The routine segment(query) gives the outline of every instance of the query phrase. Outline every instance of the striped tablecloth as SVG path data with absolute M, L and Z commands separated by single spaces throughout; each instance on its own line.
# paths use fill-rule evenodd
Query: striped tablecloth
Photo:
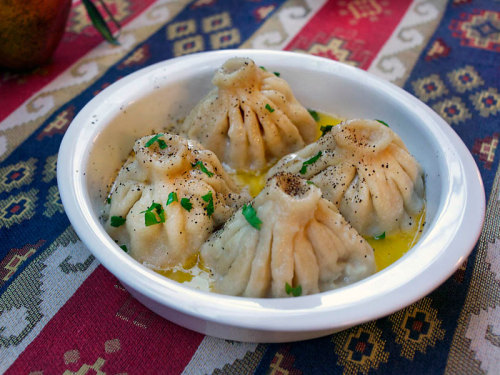
M 51 63 L 24 74 L 0 71 L 0 372 L 11 374 L 236 374 L 251 373 L 290 374 L 357 373 L 418 374 L 451 373 L 500 373 L 500 183 L 498 142 L 500 137 L 500 2 L 496 0 L 202 0 L 190 1 L 158 0 L 105 0 L 123 26 L 118 47 L 105 43 L 90 24 L 81 1 L 74 1 L 65 35 Z M 74 116 L 91 98 L 119 78 L 153 63 L 184 54 L 224 48 L 257 48 L 290 50 L 322 56 L 364 69 L 404 88 L 436 110 L 462 138 L 480 167 L 488 201 L 485 225 L 472 255 L 449 280 L 425 298 L 387 317 L 327 337 L 288 344 L 248 344 L 217 339 L 192 332 L 163 319 L 141 306 L 95 258 L 76 236 L 63 210 L 56 183 L 56 159 L 61 139 Z

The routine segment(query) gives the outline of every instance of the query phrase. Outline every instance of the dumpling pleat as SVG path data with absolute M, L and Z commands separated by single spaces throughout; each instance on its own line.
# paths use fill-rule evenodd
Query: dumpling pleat
M 137 201 L 141 198 L 142 194 L 143 186 L 137 184 L 133 182 L 126 182 L 117 187 L 113 194 L 114 201 L 115 201 L 110 210 L 110 216 L 121 216 L 125 218 L 128 214 L 131 209 Z
M 271 254 L 271 249 L 273 238 L 272 228 L 265 226 L 267 227 L 262 228 L 259 237 L 254 258 L 251 265 L 251 272 L 249 280 L 244 292 L 243 295 L 249 297 L 266 297 L 270 288 L 271 278 L 270 262 Z
M 316 137 L 316 129 L 314 126 L 310 126 L 310 117 L 311 117 L 306 108 L 301 105 L 294 96 L 290 87 L 284 79 L 274 76 L 269 75 L 264 81 L 262 87 L 262 93 L 273 101 L 285 114 L 288 118 L 293 119 L 302 138 L 306 144 L 313 142 Z
M 373 229 L 368 231 L 375 235 L 380 234 L 372 231 L 390 232 L 397 228 L 399 224 L 394 220 L 401 216 L 404 210 L 403 200 L 399 191 L 393 180 L 386 177 L 385 170 L 378 165 L 371 163 L 367 172 L 364 168 L 358 171 L 360 177 L 366 186 L 371 195 L 374 212 L 376 222 L 372 225 Z M 364 204 L 361 201 L 360 205 Z
M 275 223 L 274 233 L 271 250 L 271 265 L 272 279 L 271 292 L 274 297 L 286 297 L 286 291 L 285 286 L 287 282 L 292 286 L 294 273 L 294 259 L 293 254 L 294 250 L 293 245 L 293 235 L 289 235 L 293 232 L 293 226 L 291 229 L 289 223 L 280 223 Z
M 424 185 L 423 175 L 421 166 L 416 162 L 412 155 L 408 153 L 402 148 L 398 148 L 394 147 L 394 156 L 397 161 L 401 164 L 401 166 L 409 176 L 414 183 L 414 190 L 418 197 L 422 197 L 421 199 L 423 200 L 425 190 Z
M 251 161 L 251 166 L 256 168 L 258 170 L 264 168 L 266 165 L 266 157 L 265 148 L 262 131 L 263 131 L 257 116 L 253 110 L 246 104 L 242 104 L 242 108 L 244 112 L 244 126 L 247 132 L 247 137 L 249 144 L 249 161 Z
M 347 189 L 339 206 L 339 209 L 350 224 L 363 233 L 367 231 L 371 223 L 376 223 L 376 219 L 374 214 L 374 210 L 371 193 L 366 185 L 361 182 L 361 177 L 357 174 Z
M 259 119 L 263 129 L 263 138 L 266 145 L 266 150 L 268 159 L 273 159 L 278 157 L 286 152 L 286 143 L 282 142 L 281 135 L 278 128 L 275 123 L 268 118 L 268 115 L 259 115 Z
M 241 244 L 244 242 L 238 242 L 242 239 L 243 235 L 251 235 L 252 233 L 245 232 L 243 223 L 238 221 L 232 221 L 234 225 L 226 225 L 224 229 L 214 233 L 211 237 L 209 241 L 206 241 L 200 253 L 202 262 L 204 264 L 215 264 L 214 271 L 222 275 L 226 275 L 231 265 L 239 254 L 242 247 Z M 221 238 L 222 231 L 224 232 L 224 239 Z M 250 240 L 256 238 L 251 236 Z M 241 235 L 244 231 L 245 233 Z
M 186 247 L 186 243 L 187 231 L 185 227 L 186 219 L 186 213 L 185 211 L 178 202 L 174 202 L 165 208 L 166 220 L 164 227 L 163 225 L 164 234 L 167 240 L 167 249 L 181 249 Z
M 229 128 L 228 131 L 229 142 L 226 150 L 230 153 L 224 157 L 228 158 L 234 162 L 236 169 L 240 169 L 247 165 L 248 146 L 247 133 L 245 128 L 244 121 L 240 108 L 240 104 L 237 99 L 233 99 L 229 108 L 228 115 Z
M 419 198 L 415 190 L 415 183 L 401 166 L 401 165 L 392 158 L 387 162 L 390 167 L 386 171 L 386 175 L 397 185 L 404 202 L 404 207 L 409 213 L 413 214 L 417 213 L 421 211 L 423 207 L 423 200 Z
M 356 169 L 347 163 L 342 163 L 338 165 L 333 165 L 325 169 L 310 179 L 323 191 L 323 197 L 333 203 L 338 207 L 346 191 L 353 181 L 356 175 Z
M 310 240 L 316 256 L 319 267 L 319 279 L 320 283 L 329 282 L 337 279 L 340 273 L 339 263 L 339 255 L 338 251 L 342 248 L 342 245 L 336 236 L 328 230 L 326 230 L 326 226 L 316 221 L 312 221 L 307 228 L 307 235 Z
M 347 223 L 341 214 L 332 209 L 330 202 L 322 202 L 322 203 L 316 213 L 316 218 L 319 222 L 328 227 L 331 231 L 335 233 L 340 242 L 345 249 L 354 248 L 364 248 L 364 250 L 370 253 L 371 249 L 369 245 L 357 232 L 353 227 L 347 224 Z M 342 252 L 342 258 L 346 252 Z
M 252 266 L 252 260 L 255 255 L 255 250 L 258 239 L 258 235 L 255 231 L 245 230 L 241 230 L 225 244 L 225 252 L 229 252 L 228 258 L 232 260 L 227 267 L 223 270 L 218 269 L 221 276 L 216 280 L 214 290 L 217 292 L 232 295 L 240 295 L 244 292 L 249 280 Z
M 283 116 L 280 109 L 275 109 L 276 114 L 270 114 L 275 116 L 276 118 L 275 122 L 283 140 L 288 147 L 290 151 L 295 151 L 305 146 L 305 143 L 300 134 L 296 126 L 285 116 Z
M 337 250 L 339 253 L 339 264 L 341 264 L 341 275 L 335 280 L 333 284 L 324 284 L 319 287 L 328 289 L 352 283 L 373 274 L 376 270 L 373 250 L 363 237 L 362 238 L 352 226 L 348 225 L 342 215 L 331 208 L 331 202 L 323 201 L 316 213 L 316 217 L 318 221 L 329 228 L 335 235 L 339 242 L 340 246 Z M 356 248 L 356 252 L 351 250 Z
M 295 275 L 293 281 L 290 285 L 300 285 L 302 289 L 302 294 L 307 295 L 314 294 L 319 292 L 318 279 L 319 281 L 319 268 L 315 254 L 311 243 L 307 238 L 303 229 L 297 233 L 294 239 L 293 249 L 294 271 Z
M 391 146 L 391 152 L 394 156 L 394 158 L 401 166 L 405 171 L 411 179 L 413 181 L 417 181 L 419 177 L 421 177 L 422 172 L 419 164 L 417 163 L 412 155 L 408 153 L 405 148 L 395 146 Z

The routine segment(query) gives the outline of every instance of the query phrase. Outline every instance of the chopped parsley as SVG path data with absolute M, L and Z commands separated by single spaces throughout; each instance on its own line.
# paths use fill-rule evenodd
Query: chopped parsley
M 377 119 L 376 120 L 376 121 L 388 127 L 390 126 L 385 122 L 381 120 Z
M 182 198 L 180 202 L 181 206 L 189 212 L 192 208 L 192 204 L 189 199 L 190 198 Z
M 247 204 L 245 204 L 242 209 L 242 213 L 245 218 L 250 225 L 259 230 L 260 230 L 262 222 L 257 216 L 257 214 L 255 210 L 251 204 L 245 205 Z
M 109 196 L 106 200 L 107 204 L 111 204 L 111 199 Z
M 320 119 L 320 117 L 318 113 L 317 112 L 317 111 L 310 109 L 308 109 L 308 111 L 315 121 L 318 122 Z
M 322 155 L 322 151 L 319 151 L 315 156 L 309 159 L 304 162 L 303 163 L 302 167 L 299 172 L 301 173 L 299 174 L 305 174 L 307 171 L 307 166 L 312 164 L 316 162 Z
M 121 216 L 112 216 L 110 221 L 110 225 L 114 227 L 118 227 L 124 224 L 126 220 L 126 219 Z
M 274 107 L 273 109 L 269 104 L 266 104 L 265 107 L 265 109 L 269 111 L 271 113 L 275 111 Z
M 306 179 L 306 183 L 310 185 L 315 185 L 316 187 L 316 185 L 313 181 L 307 180 Z
M 301 296 L 302 292 L 302 288 L 301 285 L 296 286 L 298 287 L 292 287 L 287 281 L 285 285 L 285 290 L 288 295 L 292 295 L 295 297 Z
M 202 172 L 206 174 L 210 177 L 211 177 L 215 174 L 212 172 L 208 171 L 208 170 L 205 166 L 202 161 L 198 161 L 195 163 L 191 163 L 192 167 L 194 168 L 199 167 L 199 168 Z
M 165 149 L 167 146 L 166 142 L 164 140 L 160 139 L 159 138 L 164 135 L 160 133 L 150 139 L 145 145 L 147 147 L 149 147 L 152 146 L 156 141 L 161 149 Z
M 267 69 L 263 66 L 259 66 L 260 70 L 261 68 L 262 70 L 267 72 Z M 280 73 L 278 72 L 273 72 L 275 76 L 276 75 L 278 77 L 280 77 Z
M 202 196 L 202 199 L 206 202 L 208 203 L 205 209 L 209 218 L 214 212 L 214 205 L 213 200 L 212 191 L 209 191 L 207 194 Z
M 385 232 L 382 233 L 382 234 L 374 236 L 374 239 L 377 240 L 385 239 Z
M 154 200 L 150 207 L 146 210 L 141 212 L 141 213 L 145 213 L 145 227 L 157 224 L 164 223 L 165 221 L 165 212 L 163 208 L 160 203 L 154 203 Z
M 174 202 L 178 202 L 177 192 L 170 192 L 168 197 L 167 199 L 166 206 L 167 206 Z
M 322 133 L 321 137 L 322 135 L 323 137 L 326 133 L 330 132 L 333 127 L 333 125 L 327 125 L 325 126 L 321 126 L 320 129 Z
M 128 253 L 128 250 L 126 245 L 121 245 L 120 247 L 123 251 Z

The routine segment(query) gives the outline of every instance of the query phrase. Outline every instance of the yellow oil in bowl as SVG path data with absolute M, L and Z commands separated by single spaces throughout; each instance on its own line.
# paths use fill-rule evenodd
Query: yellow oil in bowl
M 425 219 L 425 208 L 420 213 L 412 217 L 415 224 L 410 231 L 400 231 L 386 236 L 382 239 L 376 239 L 372 237 L 365 237 L 368 243 L 372 246 L 378 271 L 379 271 L 389 266 L 400 258 L 417 243 L 423 230 Z

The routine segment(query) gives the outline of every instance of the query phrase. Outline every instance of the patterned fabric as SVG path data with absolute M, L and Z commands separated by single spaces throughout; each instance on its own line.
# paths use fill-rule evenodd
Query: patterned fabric
M 487 0 L 157 0 L 105 0 L 123 27 L 118 48 L 103 42 L 90 24 L 81 2 L 74 0 L 65 35 L 51 64 L 23 74 L 0 70 L 0 299 L 0 372 L 10 374 L 141 374 L 145 373 L 186 374 L 304 374 L 315 373 L 493 374 L 500 373 L 500 181 L 499 156 L 500 123 L 500 2 Z M 472 153 L 482 175 L 488 203 L 483 232 L 471 256 L 444 284 L 423 299 L 387 317 L 318 339 L 284 344 L 247 344 L 217 339 L 186 330 L 152 313 L 130 296 L 111 273 L 102 267 L 76 236 L 66 216 L 57 190 L 56 171 L 57 152 L 63 135 L 77 112 L 94 96 L 120 78 L 153 63 L 189 53 L 226 48 L 258 48 L 281 49 L 322 56 L 364 69 L 400 86 L 430 106 L 452 126 Z

